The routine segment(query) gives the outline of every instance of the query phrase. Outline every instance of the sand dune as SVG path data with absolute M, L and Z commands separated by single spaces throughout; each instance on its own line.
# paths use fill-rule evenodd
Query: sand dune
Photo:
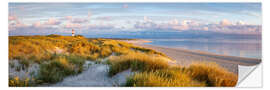
M 146 48 L 150 48 L 163 53 L 170 57 L 171 58 L 175 60 L 176 60 L 176 64 L 182 65 L 183 66 L 187 66 L 193 62 L 203 61 L 210 62 L 214 62 L 220 65 L 225 68 L 226 68 L 230 71 L 236 73 L 238 73 L 238 65 L 244 65 L 249 66 L 259 64 L 261 61 L 261 59 L 246 58 L 242 57 L 231 56 L 219 55 L 211 53 L 199 51 L 193 51 L 184 49 L 174 48 L 170 48 L 158 46 L 148 45 L 141 43 L 132 43 L 138 46 L 141 46 Z M 131 43 L 133 42 L 128 42 Z

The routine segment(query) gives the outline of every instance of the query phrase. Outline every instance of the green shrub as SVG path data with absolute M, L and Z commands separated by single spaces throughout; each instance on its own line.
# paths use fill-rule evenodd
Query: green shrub
M 53 83 L 63 80 L 64 77 L 70 75 L 76 74 L 75 65 L 70 63 L 69 62 L 69 61 L 65 59 L 67 58 L 61 57 L 58 58 L 50 62 L 41 64 L 40 67 L 38 78 L 38 79 L 42 81 L 42 83 Z
M 51 35 L 47 35 L 47 37 L 61 37 L 61 35 L 53 34 L 49 34 Z

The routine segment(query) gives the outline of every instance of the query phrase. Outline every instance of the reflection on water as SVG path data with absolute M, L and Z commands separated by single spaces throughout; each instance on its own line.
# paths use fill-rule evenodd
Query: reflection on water
M 242 40 L 218 40 L 210 39 L 212 40 L 206 39 L 149 39 L 153 42 L 149 43 L 145 43 L 147 44 L 163 46 L 168 47 L 178 48 L 182 48 L 192 50 L 197 50 L 215 53 L 218 54 L 233 56 L 247 57 L 254 58 L 261 58 L 261 40 L 246 40 L 248 39 Z

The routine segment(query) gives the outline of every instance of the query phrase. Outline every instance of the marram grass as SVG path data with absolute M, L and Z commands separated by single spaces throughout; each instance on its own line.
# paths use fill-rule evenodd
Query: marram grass
M 155 86 L 166 87 L 170 86 L 175 87 L 200 87 L 204 86 L 209 87 L 232 87 L 236 85 L 237 81 L 237 77 L 234 73 L 230 72 L 214 63 L 210 63 L 203 62 L 199 63 L 192 64 L 188 67 L 184 67 L 176 66 L 178 67 L 173 66 L 166 69 L 161 69 L 152 71 L 135 73 L 135 74 L 129 77 L 126 86 L 135 86 L 144 87 Z
M 108 63 L 110 67 L 109 72 L 110 77 L 118 73 L 128 69 L 132 69 L 136 74 L 129 76 L 125 86 L 144 86 L 151 87 L 155 86 L 160 87 L 191 87 L 214 86 L 235 86 L 237 81 L 237 75 L 228 71 L 216 64 L 212 63 L 192 63 L 189 67 L 173 66 L 169 65 L 168 61 L 172 60 L 164 54 L 148 48 L 138 47 L 128 43 L 116 40 L 108 39 L 89 39 L 79 35 L 74 37 L 69 36 L 51 35 L 47 36 L 9 36 L 9 60 L 18 60 L 26 68 L 33 63 L 37 63 L 40 65 L 40 69 L 38 73 L 38 76 L 34 77 L 36 79 L 21 79 L 18 77 L 9 77 L 9 86 L 32 86 L 39 85 L 45 83 L 54 83 L 58 82 L 62 80 L 67 76 L 79 74 L 83 71 L 83 65 L 86 60 L 93 60 L 93 61 L 104 58 L 109 57 Z

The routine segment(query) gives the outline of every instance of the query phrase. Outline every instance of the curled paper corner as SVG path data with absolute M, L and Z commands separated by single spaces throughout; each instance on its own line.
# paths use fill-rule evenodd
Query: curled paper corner
M 262 65 L 261 63 L 253 66 L 248 66 L 238 65 L 238 81 L 236 87 L 262 87 Z

